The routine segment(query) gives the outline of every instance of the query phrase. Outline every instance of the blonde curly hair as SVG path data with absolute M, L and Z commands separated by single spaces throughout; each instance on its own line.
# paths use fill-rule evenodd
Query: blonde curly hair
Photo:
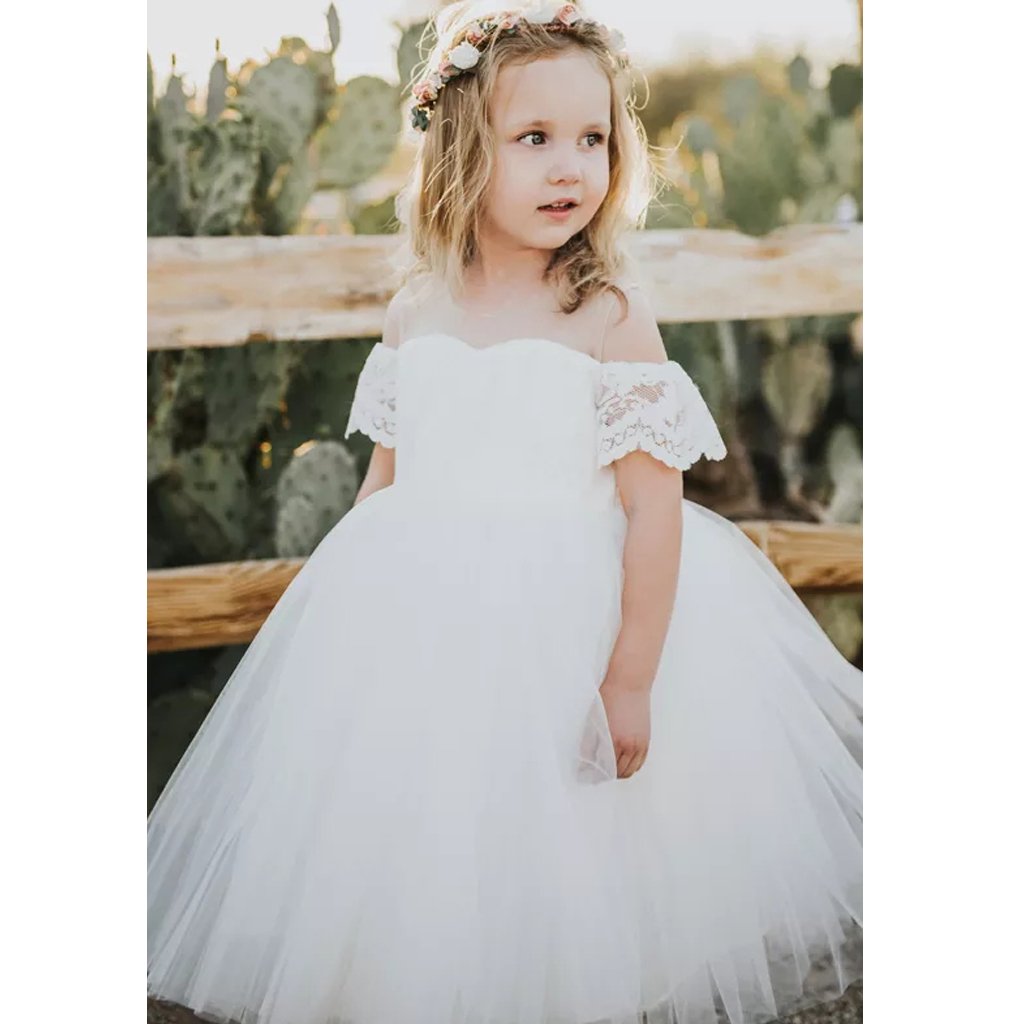
M 552 253 L 543 277 L 554 284 L 561 311 L 571 314 L 591 296 L 608 290 L 616 293 L 625 308 L 629 302 L 615 281 L 631 263 L 620 241 L 625 230 L 642 228 L 659 179 L 648 154 L 646 134 L 635 112 L 635 91 L 629 75 L 609 48 L 607 29 L 583 20 L 569 32 L 552 31 L 539 24 L 522 22 L 512 34 L 497 32 L 483 44 L 481 56 L 470 74 L 461 74 L 438 92 L 429 127 L 423 134 L 410 178 L 395 204 L 407 240 L 402 262 L 405 284 L 441 279 L 455 295 L 463 289 L 466 270 L 475 258 L 480 224 L 495 161 L 495 144 L 488 115 L 490 100 L 501 68 L 573 51 L 584 51 L 607 76 L 611 89 L 610 132 L 608 140 L 609 180 L 607 195 L 588 224 Z M 457 37 L 476 20 L 493 11 L 493 6 L 480 0 L 464 0 L 443 8 L 435 17 L 436 42 L 423 65 L 434 69 Z

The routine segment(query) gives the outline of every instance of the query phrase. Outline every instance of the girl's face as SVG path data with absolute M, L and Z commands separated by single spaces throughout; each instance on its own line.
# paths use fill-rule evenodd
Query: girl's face
M 512 246 L 554 250 L 587 225 L 608 192 L 611 87 L 607 78 L 584 52 L 574 51 L 500 69 L 489 109 L 495 137 L 496 164 L 483 221 L 484 233 Z M 566 198 L 577 204 L 566 213 L 551 214 L 541 207 Z

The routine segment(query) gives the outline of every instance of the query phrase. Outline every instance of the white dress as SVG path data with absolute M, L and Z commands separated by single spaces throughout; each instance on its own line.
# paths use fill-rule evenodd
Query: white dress
M 196 1008 L 207 1019 L 279 1024 L 752 1024 L 837 995 L 858 976 L 861 905 L 861 672 L 845 660 L 766 556 L 730 521 L 684 498 L 681 568 L 671 624 L 651 696 L 652 734 L 647 762 L 633 777 L 619 780 L 599 688 L 619 627 L 626 523 L 610 463 L 638 447 L 679 470 L 726 450 L 697 387 L 677 363 L 603 362 L 554 340 L 522 337 L 481 348 L 439 331 L 372 348 L 360 377 L 348 427 L 396 449 L 395 482 L 358 503 L 324 538 L 267 617 L 148 817 L 149 994 Z

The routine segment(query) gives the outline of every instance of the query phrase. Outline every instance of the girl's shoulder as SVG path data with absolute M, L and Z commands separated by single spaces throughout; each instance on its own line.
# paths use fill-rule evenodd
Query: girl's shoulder
M 615 278 L 608 290 L 612 306 L 605 328 L 602 349 L 602 362 L 664 362 L 668 358 L 658 325 L 652 299 L 645 285 L 634 277 L 625 275 Z

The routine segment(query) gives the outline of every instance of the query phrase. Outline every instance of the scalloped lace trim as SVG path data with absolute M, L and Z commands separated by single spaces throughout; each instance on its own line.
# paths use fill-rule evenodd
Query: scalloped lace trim
M 717 461 L 728 453 L 712 416 L 697 386 L 677 362 L 663 363 L 605 363 L 598 406 L 600 420 L 599 465 L 603 467 L 635 450 L 643 450 L 672 468 L 687 470 L 702 456 Z
M 349 419 L 344 435 L 346 439 L 354 431 L 362 432 L 376 442 L 391 448 L 395 447 L 397 438 L 397 407 L 395 351 L 379 342 L 370 351 L 358 378 Z

